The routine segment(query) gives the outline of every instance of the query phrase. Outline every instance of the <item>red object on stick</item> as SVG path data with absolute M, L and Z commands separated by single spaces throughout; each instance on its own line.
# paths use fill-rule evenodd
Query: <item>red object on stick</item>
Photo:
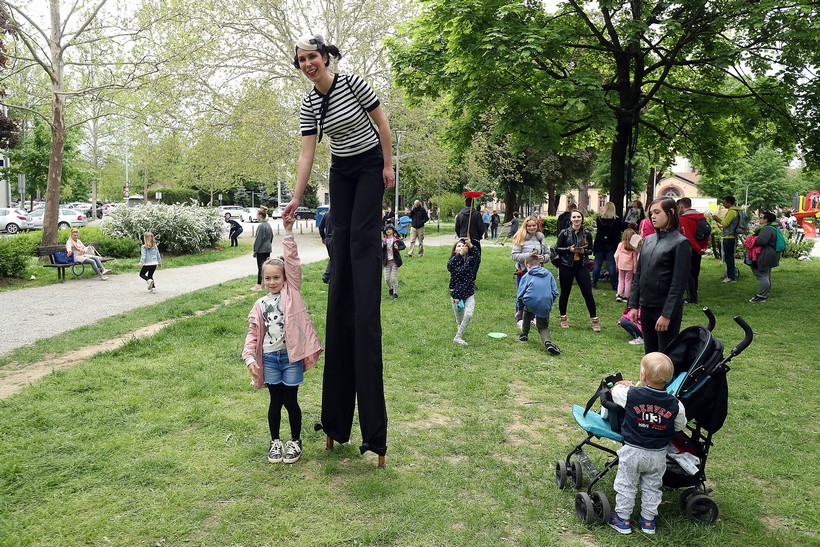
M 476 198 L 481 196 L 484 195 L 484 192 L 478 191 L 468 191 L 463 193 L 464 196 L 470 198 Z

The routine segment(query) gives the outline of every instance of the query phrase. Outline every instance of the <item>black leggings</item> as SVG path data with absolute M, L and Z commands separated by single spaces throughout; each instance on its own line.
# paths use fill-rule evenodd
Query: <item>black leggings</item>
M 280 438 L 279 433 L 281 418 L 281 410 L 283 406 L 287 408 L 292 439 L 301 439 L 302 413 L 297 398 L 299 386 L 288 386 L 281 383 L 279 384 L 268 384 L 268 388 L 270 395 L 270 405 L 268 411 L 268 418 L 271 440 L 275 440 Z
M 270 257 L 271 253 L 270 252 L 266 253 L 257 253 L 256 258 L 258 270 L 257 280 L 257 284 L 260 285 L 262 284 L 262 268 L 265 261 Z
M 588 269 L 582 261 L 575 261 L 570 268 L 562 264 L 559 267 L 560 296 L 559 299 L 559 310 L 561 315 L 565 316 L 567 312 L 567 306 L 571 289 L 575 279 L 584 298 L 591 318 L 597 317 L 596 305 L 592 291 L 590 276 Z
M 157 267 L 156 265 L 148 265 L 142 267 L 140 271 L 139 276 L 143 279 L 147 281 L 153 278 L 154 273 Z

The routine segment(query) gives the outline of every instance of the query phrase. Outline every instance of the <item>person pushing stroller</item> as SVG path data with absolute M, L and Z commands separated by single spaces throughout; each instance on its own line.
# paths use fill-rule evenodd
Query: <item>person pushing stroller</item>
M 614 486 L 616 493 L 615 512 L 610 515 L 608 525 L 623 535 L 633 532 L 630 521 L 639 482 L 641 487 L 641 514 L 640 527 L 643 533 L 655 534 L 655 517 L 662 498 L 661 488 L 666 467 L 667 447 L 675 433 L 684 429 L 687 422 L 684 405 L 673 395 L 666 392 L 665 387 L 672 379 L 675 367 L 669 357 L 659 351 L 644 355 L 640 363 L 640 387 L 633 386 L 627 381 L 618 382 L 611 390 L 613 402 L 625 410 L 621 428 L 624 444 L 617 452 L 619 460 Z

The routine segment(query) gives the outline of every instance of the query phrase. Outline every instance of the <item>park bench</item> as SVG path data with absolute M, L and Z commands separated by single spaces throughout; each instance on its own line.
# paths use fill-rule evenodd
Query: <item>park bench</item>
M 43 267 L 57 269 L 58 279 L 61 282 L 65 281 L 67 268 L 71 270 L 72 274 L 76 277 L 83 275 L 85 268 L 85 264 L 81 263 L 58 263 L 55 257 L 55 253 L 60 252 L 65 253 L 66 249 L 65 245 L 51 245 L 47 246 L 38 246 L 38 256 L 41 258 L 48 257 L 49 263 L 43 264 Z M 85 247 L 93 247 L 96 251 L 98 248 L 98 243 L 89 243 Z M 102 262 L 106 262 L 112 259 L 108 257 L 100 257 Z

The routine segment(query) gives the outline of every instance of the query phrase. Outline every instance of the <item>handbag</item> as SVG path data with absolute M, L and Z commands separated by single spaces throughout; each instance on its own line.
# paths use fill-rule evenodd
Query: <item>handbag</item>
M 555 245 L 554 245 L 549 248 L 549 259 L 551 264 L 557 268 L 559 267 L 560 263 L 560 256 Z
M 74 255 L 69 256 L 66 251 L 58 251 L 53 253 L 54 262 L 57 264 L 74 264 Z

